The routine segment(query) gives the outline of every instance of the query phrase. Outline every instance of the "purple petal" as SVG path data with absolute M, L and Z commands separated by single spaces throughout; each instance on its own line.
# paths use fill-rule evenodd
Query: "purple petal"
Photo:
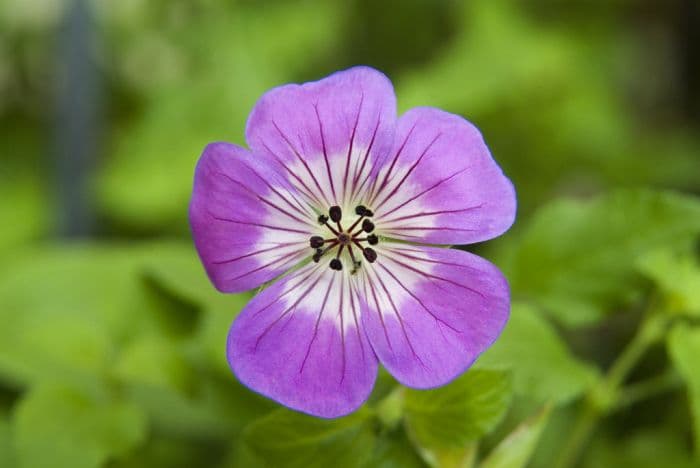
M 239 292 L 253 288 L 273 278 L 296 264 L 309 253 L 308 240 L 314 230 L 315 214 L 284 181 L 255 161 L 249 152 L 237 146 L 225 143 L 215 143 L 207 146 L 197 165 L 192 198 L 189 210 L 190 223 L 195 244 L 209 277 L 218 289 L 225 292 Z
M 467 369 L 481 353 L 493 343 L 505 325 L 509 314 L 509 290 L 506 280 L 496 267 L 484 259 L 459 250 L 417 246 L 407 246 L 384 244 L 378 252 L 378 258 L 371 268 L 364 269 L 365 297 L 362 313 L 362 321 L 372 346 L 380 361 L 399 382 L 410 387 L 429 388 L 445 384 Z
M 253 152 L 273 164 L 311 201 L 318 206 L 340 205 L 346 207 L 359 201 L 359 195 L 370 182 L 372 171 L 377 169 L 380 161 L 388 152 L 391 147 L 396 120 L 396 101 L 391 83 L 385 75 L 369 67 L 355 67 L 332 75 L 319 81 L 298 85 L 285 85 L 269 91 L 258 101 L 249 118 L 246 131 L 246 138 Z
M 228 358 L 232 369 L 240 381 L 252 389 L 293 409 L 317 416 L 330 418 L 345 415 L 355 410 L 368 398 L 375 380 L 378 366 L 376 357 L 360 325 L 360 307 L 354 284 L 354 277 L 331 270 L 324 261 L 319 264 L 311 263 L 277 282 L 257 295 L 236 319 L 229 334 L 228 345 Z
M 493 159 L 478 130 L 461 117 L 431 108 L 416 108 L 409 111 L 399 119 L 394 146 L 386 163 L 373 184 L 368 205 L 376 214 L 376 223 L 383 235 L 412 241 L 442 244 L 464 244 L 483 241 L 500 235 L 512 225 L 515 216 L 516 204 L 514 188 Z

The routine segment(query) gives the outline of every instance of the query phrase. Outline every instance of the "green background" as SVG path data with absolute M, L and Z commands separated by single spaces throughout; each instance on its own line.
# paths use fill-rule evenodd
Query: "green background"
M 91 0 L 83 12 L 68 0 L 0 0 L 0 467 L 388 467 L 584 467 L 682 468 L 700 465 L 700 45 L 700 6 L 695 0 L 335 0 L 331 1 Z M 383 371 L 368 405 L 345 419 L 321 420 L 288 411 L 240 386 L 229 371 L 223 351 L 228 327 L 250 296 L 217 294 L 204 274 L 189 237 L 186 214 L 195 162 L 208 141 L 242 142 L 246 118 L 257 97 L 274 85 L 315 79 L 358 63 L 380 68 L 394 81 L 401 112 L 416 105 L 433 105 L 464 116 L 480 127 L 496 159 L 516 185 L 520 212 L 512 230 L 497 240 L 468 248 L 494 261 L 506 273 L 513 291 L 512 316 L 502 337 L 469 372 L 444 388 L 422 392 L 401 388 Z M 89 27 L 76 36 L 71 26 L 76 17 Z

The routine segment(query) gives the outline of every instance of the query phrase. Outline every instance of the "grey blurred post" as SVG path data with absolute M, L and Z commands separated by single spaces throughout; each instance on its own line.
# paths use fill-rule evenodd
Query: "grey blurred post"
M 54 144 L 53 153 L 55 159 L 57 196 L 56 203 L 59 234 L 64 237 L 87 237 L 94 229 L 94 218 L 89 183 L 90 174 L 95 162 L 100 130 L 100 114 L 101 82 L 95 55 L 97 48 L 97 32 L 86 0 L 74 0 L 66 10 L 63 24 L 58 36 L 56 60 Z

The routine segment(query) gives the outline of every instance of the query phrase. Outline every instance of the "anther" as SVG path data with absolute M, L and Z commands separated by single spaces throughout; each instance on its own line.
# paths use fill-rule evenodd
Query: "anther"
M 319 224 L 323 225 L 327 223 L 328 219 L 329 219 L 328 216 L 322 214 L 320 215 L 319 215 L 317 219 Z
M 377 256 L 377 254 L 375 250 L 371 248 L 367 247 L 367 248 L 363 249 L 363 254 L 365 258 L 368 262 L 372 263 L 376 260 Z
M 322 255 L 323 255 L 323 251 L 321 249 L 317 249 L 313 256 L 312 255 L 312 260 L 316 263 L 318 263 L 319 262 Z
M 362 228 L 365 232 L 369 233 L 373 231 L 375 227 L 374 223 L 372 223 L 369 219 L 365 219 L 362 224 Z
M 340 207 L 336 205 L 330 207 L 329 212 L 330 218 L 333 222 L 337 222 L 336 223 L 340 221 L 342 217 L 342 212 Z
M 364 216 L 367 211 L 368 211 L 366 207 L 362 205 L 358 205 L 355 209 L 355 213 L 360 216 Z
M 338 271 L 342 270 L 342 262 L 337 258 L 335 258 L 330 261 L 330 268 L 334 270 Z
M 310 242 L 310 247 L 315 248 L 319 248 L 324 245 L 324 240 L 322 237 L 318 236 L 312 236 L 310 239 L 309 244 Z
M 370 245 L 374 245 L 378 244 L 379 238 L 378 240 L 378 236 L 374 234 L 369 234 L 366 239 Z

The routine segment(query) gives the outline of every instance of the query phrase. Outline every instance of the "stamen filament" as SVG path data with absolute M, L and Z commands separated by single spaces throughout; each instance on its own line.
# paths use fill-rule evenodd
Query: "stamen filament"
M 350 232 L 364 219 L 365 215 L 363 214 L 352 224 L 348 230 L 348 232 Z M 360 230 L 359 232 L 361 232 Z
M 340 232 L 336 231 L 328 222 L 324 222 L 325 226 L 329 228 L 336 236 L 339 236 L 340 234 Z

